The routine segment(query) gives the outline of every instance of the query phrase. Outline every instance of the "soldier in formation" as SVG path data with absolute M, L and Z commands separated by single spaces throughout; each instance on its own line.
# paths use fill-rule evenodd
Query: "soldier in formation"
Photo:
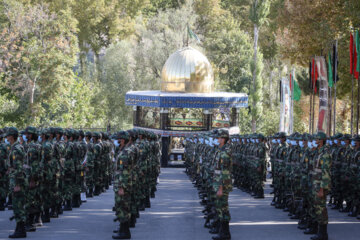
M 231 239 L 229 224 L 231 219 L 229 210 L 228 201 L 229 194 L 232 190 L 232 169 L 233 165 L 232 160 L 232 145 L 228 130 L 224 129 L 219 129 L 186 139 L 185 148 L 185 157 L 186 171 L 193 183 L 199 190 L 199 197 L 202 199 L 201 204 L 205 207 L 203 211 L 206 221 L 204 226 L 210 229 L 209 232 L 217 235 L 212 238 L 215 240 L 222 240 Z
M 115 149 L 114 193 L 115 191 L 115 205 L 114 209 L 116 213 L 115 221 L 119 221 L 120 224 L 118 229 L 114 230 L 115 235 L 112 236 L 113 239 L 130 239 L 131 235 L 130 228 L 134 228 L 136 224 L 136 219 L 140 217 L 139 212 L 151 207 L 150 198 L 154 198 L 156 189 L 157 181 L 160 171 L 160 147 L 157 135 L 151 132 L 142 130 L 133 129 L 126 131 L 121 131 L 113 135 Z
M 326 205 L 326 199 L 331 187 L 331 178 L 333 158 L 337 151 L 331 146 L 325 133 L 319 132 L 315 135 L 294 133 L 287 137 L 285 133 L 278 133 L 271 137 L 270 152 L 270 162 L 273 163 L 272 172 L 273 179 L 274 197 L 271 204 L 277 208 L 289 213 L 288 215 L 293 219 L 299 219 L 298 228 L 303 229 L 305 234 L 316 234 L 310 239 L 315 240 L 328 240 L 328 235 L 327 231 L 328 215 Z M 339 136 L 335 136 L 332 138 L 339 138 Z
M 111 183 L 114 169 L 113 165 L 115 145 L 106 133 L 94 132 L 86 132 L 70 129 L 55 128 L 37 129 L 31 126 L 20 132 L 14 127 L 0 129 L 0 211 L 4 211 L 6 207 L 13 210 L 14 216 L 10 218 L 16 220 L 16 229 L 8 238 L 25 238 L 28 232 L 34 232 L 39 227 L 62 214 L 64 210 L 69 211 L 80 206 L 88 198 L 106 191 Z M 149 195 L 151 191 L 150 186 L 154 187 L 153 180 L 158 172 L 158 165 L 149 160 L 149 166 L 157 167 L 157 173 L 148 178 Z M 153 155 L 149 154 L 154 162 L 158 160 Z M 153 140 L 153 136 L 147 135 L 149 141 Z M 133 194 L 131 197 L 138 200 L 137 195 Z M 138 178 L 133 174 L 134 181 Z

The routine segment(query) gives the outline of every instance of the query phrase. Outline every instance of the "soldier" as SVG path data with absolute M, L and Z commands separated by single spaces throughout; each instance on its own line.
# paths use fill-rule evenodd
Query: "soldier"
M 359 159 L 360 160 L 360 135 L 356 135 L 352 138 L 351 145 L 353 149 L 351 156 L 349 160 L 349 167 L 347 172 L 346 173 L 346 177 L 350 178 L 349 179 L 350 185 L 349 201 L 351 205 L 350 211 L 348 215 L 352 217 L 356 217 L 359 213 L 360 203 L 360 183 L 359 179 L 360 173 L 359 169 L 360 165 Z
M 3 141 L 4 133 L 2 129 L 0 129 L 0 211 L 4 211 L 5 210 L 5 206 L 6 200 L 8 193 L 8 187 L 9 189 L 8 182 L 8 178 L 6 174 L 7 170 L 7 166 L 6 161 L 8 157 L 8 149 L 7 144 Z
M 116 159 L 116 166 L 114 183 L 115 201 L 116 212 L 117 220 L 121 223 L 117 234 L 112 236 L 113 239 L 131 239 L 130 227 L 129 223 L 131 218 L 131 174 L 132 170 L 131 167 L 133 155 L 131 151 L 131 147 L 127 146 L 129 139 L 129 134 L 125 131 L 120 131 L 116 137 L 119 144 L 119 153 Z
M 330 176 L 331 158 L 327 148 L 325 144 L 326 138 L 326 134 L 322 132 L 318 132 L 314 137 L 315 141 L 314 140 L 313 144 L 316 148 L 314 158 L 314 164 L 313 168 L 310 173 L 311 185 L 311 194 L 313 201 L 313 205 L 315 216 L 315 222 L 318 226 L 318 234 L 310 239 L 314 240 L 327 240 L 328 238 L 327 228 L 328 220 L 328 215 L 326 205 L 326 197 L 328 192 L 330 188 Z
M 227 143 L 229 139 L 229 135 L 228 131 L 224 129 L 220 129 L 217 134 L 217 139 L 216 144 L 219 148 L 215 155 L 214 185 L 214 190 L 216 193 L 216 197 L 215 206 L 218 217 L 220 221 L 220 225 L 219 234 L 212 239 L 216 240 L 220 240 L 231 239 L 229 228 L 230 214 L 228 207 L 228 200 L 229 194 L 232 190 L 232 181 L 231 177 L 232 167 L 231 154 L 229 150 L 229 146 Z
M 43 200 L 44 213 L 41 220 L 45 223 L 50 222 L 50 208 L 54 207 L 54 203 L 56 203 L 56 193 L 58 189 L 57 179 L 55 174 L 57 168 L 57 164 L 53 157 L 53 147 L 49 140 L 50 135 L 50 131 L 51 130 L 47 129 L 42 130 L 38 139 L 42 146 L 41 151 L 41 164 L 43 164 L 43 172 L 44 180 L 42 186 L 42 194 Z
M 103 161 L 102 157 L 103 151 L 103 146 L 101 140 L 101 134 L 98 132 L 94 132 L 93 134 L 94 152 L 94 176 L 95 188 L 94 195 L 96 196 L 100 195 L 100 194 L 102 190 L 102 184 L 103 180 L 102 177 L 101 166 L 103 166 L 102 161 Z
M 73 135 L 73 133 L 71 129 L 66 129 L 64 135 L 65 149 L 64 154 L 65 152 L 64 159 L 65 157 L 64 168 L 64 198 L 65 202 L 64 211 L 71 211 L 72 209 L 73 186 L 75 178 L 75 173 L 74 156 Z
M 37 135 L 37 131 L 35 127 L 27 127 L 23 136 L 26 152 L 26 160 L 24 165 L 26 168 L 27 178 L 29 183 L 29 187 L 26 194 L 26 207 L 27 217 L 26 226 L 26 230 L 31 232 L 36 231 L 35 223 L 35 219 L 39 221 L 42 210 L 43 212 L 42 199 L 43 201 L 41 191 L 43 179 L 43 166 L 41 160 L 41 145 L 37 141 L 38 137 Z M 38 222 L 38 225 L 41 225 L 41 222 Z
M 94 144 L 91 142 L 92 134 L 91 132 L 86 132 L 85 135 L 85 140 L 87 145 L 87 149 L 85 167 L 85 172 L 86 172 L 85 176 L 85 180 L 87 187 L 87 197 L 91 198 L 93 197 L 94 183 Z
M 25 205 L 26 201 L 25 201 L 27 185 L 27 180 L 25 177 L 25 171 L 23 167 L 25 159 L 25 152 L 23 146 L 17 141 L 19 133 L 15 127 L 10 127 L 6 133 L 7 142 L 9 142 L 10 148 L 9 155 L 7 163 L 7 172 L 9 180 L 10 191 L 12 195 L 12 202 L 13 206 L 14 218 L 16 221 L 16 228 L 13 234 L 8 236 L 10 238 L 26 238 L 25 224 L 26 218 Z
M 56 161 L 57 169 L 56 176 L 58 184 L 58 192 L 57 190 L 55 205 L 52 210 L 51 217 L 54 218 L 58 217 L 58 214 L 62 214 L 63 212 L 62 205 L 64 201 L 63 192 L 64 194 L 64 187 L 65 165 L 65 143 L 62 136 L 63 134 L 63 129 L 61 128 L 56 128 L 52 131 L 55 135 L 55 136 L 52 142 L 54 152 L 53 152 L 55 163 Z
M 265 138 L 262 134 L 258 134 L 256 137 L 256 142 L 257 146 L 255 155 L 256 159 L 256 163 L 255 168 L 254 166 L 255 172 L 252 174 L 255 176 L 254 183 L 255 198 L 264 198 L 264 174 L 266 174 L 266 155 Z

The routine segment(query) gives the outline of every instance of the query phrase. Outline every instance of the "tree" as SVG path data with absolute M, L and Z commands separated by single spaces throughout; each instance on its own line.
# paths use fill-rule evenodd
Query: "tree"
M 270 2 L 267 0 L 253 0 L 250 10 L 250 20 L 252 21 L 254 28 L 254 44 L 253 69 L 252 68 L 253 76 L 253 85 L 251 89 L 252 109 L 252 131 L 256 133 L 256 119 L 261 111 L 256 108 L 260 107 L 259 102 L 261 95 L 260 88 L 256 88 L 262 84 L 256 82 L 262 81 L 258 78 L 261 74 L 261 70 L 259 65 L 260 63 L 257 58 L 258 58 L 258 37 L 259 29 L 264 22 L 265 22 L 266 18 L 269 13 L 270 6 Z
M 51 102 L 56 100 L 59 95 L 67 90 L 67 84 L 75 77 L 72 69 L 76 62 L 77 46 L 77 40 L 75 34 L 75 26 L 69 16 L 69 12 L 63 11 L 58 14 L 51 13 L 46 4 L 39 4 L 33 5 L 25 4 L 15 1 L 3 0 L 2 5 L 3 10 L 2 19 L 6 19 L 0 36 L 1 66 L 1 70 L 3 73 L 4 87 L 10 90 L 13 95 L 17 98 L 19 105 L 17 112 L 19 116 L 17 120 L 20 121 L 21 113 L 31 117 L 22 119 L 26 124 L 36 124 L 39 120 L 38 116 L 44 111 L 43 104 L 51 104 Z

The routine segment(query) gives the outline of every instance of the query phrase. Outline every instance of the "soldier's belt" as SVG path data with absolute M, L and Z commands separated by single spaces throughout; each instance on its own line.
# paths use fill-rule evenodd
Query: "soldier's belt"
M 283 160 L 279 159 L 274 159 L 278 162 L 283 162 Z
M 358 166 L 357 164 L 350 164 L 350 167 L 355 168 L 359 167 Z
M 221 174 L 221 170 L 215 170 L 214 173 L 217 174 Z

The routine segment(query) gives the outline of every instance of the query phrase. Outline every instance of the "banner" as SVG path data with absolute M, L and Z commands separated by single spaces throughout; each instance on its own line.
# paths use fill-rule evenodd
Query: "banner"
M 290 88 L 289 79 L 283 77 L 281 81 L 281 95 L 282 101 L 280 105 L 280 124 L 279 131 L 287 134 L 291 133 L 290 132 L 291 123 L 290 125 L 291 117 L 290 119 L 291 108 L 291 92 Z
M 319 56 L 315 58 L 315 65 L 318 73 L 319 89 L 319 113 L 317 129 L 318 133 L 320 131 L 329 134 L 328 131 L 328 81 L 326 63 L 325 57 Z
M 191 119 L 175 118 L 171 118 L 170 121 L 170 126 L 181 127 L 203 127 L 203 119 Z

